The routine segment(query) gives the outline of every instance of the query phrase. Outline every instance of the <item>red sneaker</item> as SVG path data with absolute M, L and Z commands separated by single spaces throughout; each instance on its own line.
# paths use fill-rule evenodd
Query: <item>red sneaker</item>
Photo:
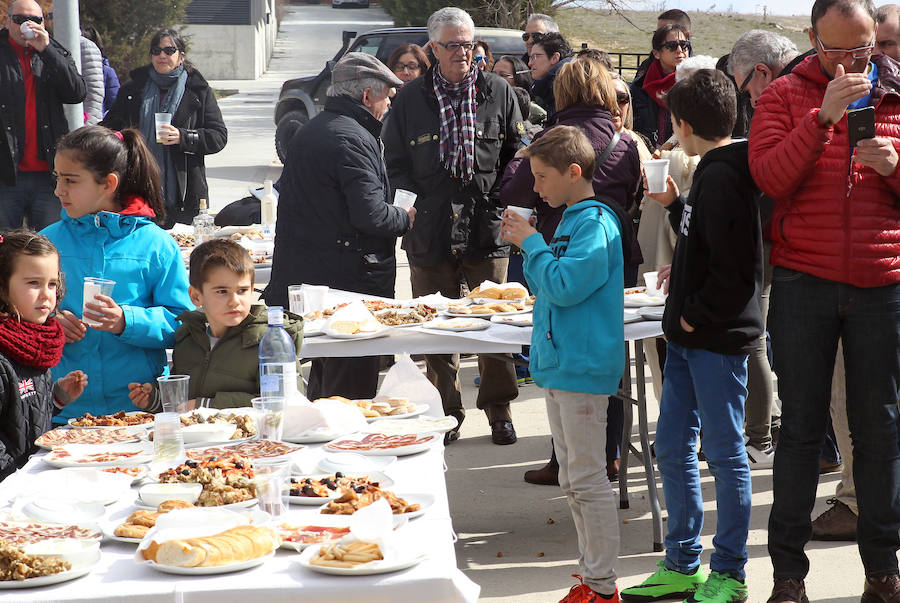
M 620 603 L 619 593 L 617 589 L 610 597 L 603 596 L 593 590 L 583 582 L 583 578 L 577 574 L 572 574 L 572 576 L 579 579 L 580 583 L 572 587 L 569 592 L 559 603 Z

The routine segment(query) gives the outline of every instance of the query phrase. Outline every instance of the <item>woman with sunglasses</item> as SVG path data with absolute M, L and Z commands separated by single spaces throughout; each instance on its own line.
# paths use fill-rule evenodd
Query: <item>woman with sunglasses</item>
M 633 81 L 631 87 L 633 106 L 634 129 L 649 140 L 651 148 L 655 149 L 669 138 L 672 133 L 668 110 L 665 103 L 665 95 L 675 83 L 675 68 L 690 55 L 691 47 L 687 32 L 680 24 L 666 24 L 654 32 L 652 40 L 652 54 L 654 58 L 644 75 Z
M 116 131 L 130 127 L 140 129 L 160 168 L 167 216 L 164 228 L 171 228 L 176 222 L 190 224 L 199 211 L 199 200 L 208 198 L 208 188 L 205 171 L 204 155 L 220 152 L 227 142 L 227 131 L 212 89 L 203 77 L 185 57 L 185 43 L 177 31 L 163 28 L 153 36 L 150 43 L 150 64 L 133 70 L 130 74 L 131 80 L 120 88 L 116 101 L 101 124 Z M 172 115 L 171 125 L 162 125 L 157 133 L 155 122 L 155 113 L 168 113 Z
M 493 70 L 494 63 L 494 58 L 489 44 L 483 40 L 475 40 L 475 45 L 473 49 L 474 56 L 473 61 L 480 69 L 490 72 Z
M 430 63 L 424 51 L 419 45 L 409 43 L 398 46 L 390 55 L 386 64 L 389 69 L 405 84 L 422 75 L 429 68 Z

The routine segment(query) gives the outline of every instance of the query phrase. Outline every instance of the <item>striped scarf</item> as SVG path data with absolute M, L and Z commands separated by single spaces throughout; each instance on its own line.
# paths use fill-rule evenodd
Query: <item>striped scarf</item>
M 439 155 L 442 166 L 447 169 L 452 176 L 461 179 L 466 183 L 471 182 L 474 172 L 474 145 L 475 135 L 476 91 L 475 83 L 478 71 L 474 63 L 469 73 L 460 83 L 450 83 L 441 75 L 439 64 L 434 69 L 434 90 L 438 101 L 440 114 L 440 138 Z M 459 116 L 454 109 L 454 100 L 459 106 Z

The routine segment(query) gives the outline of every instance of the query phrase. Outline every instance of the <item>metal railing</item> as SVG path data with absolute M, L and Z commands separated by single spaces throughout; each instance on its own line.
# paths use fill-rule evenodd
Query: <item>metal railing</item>
M 613 66 L 625 80 L 630 81 L 633 79 L 641 63 L 651 55 L 648 53 L 607 52 L 613 63 Z

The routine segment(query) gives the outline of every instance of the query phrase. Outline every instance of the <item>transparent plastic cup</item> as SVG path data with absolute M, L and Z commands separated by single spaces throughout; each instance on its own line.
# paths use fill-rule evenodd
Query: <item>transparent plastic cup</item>
M 277 397 L 259 397 L 252 399 L 252 406 L 257 412 L 257 425 L 260 436 L 260 438 L 275 441 L 280 441 L 283 435 L 285 398 Z
M 303 285 L 304 297 L 304 310 L 307 312 L 320 311 L 324 310 L 328 307 L 327 303 L 329 290 L 329 286 L 309 285 Z
M 103 295 L 111 297 L 116 281 L 95 277 L 85 277 L 83 287 L 83 299 L 82 320 L 86 325 L 98 327 L 100 323 L 89 318 L 85 314 L 87 304 L 90 303 L 100 305 L 105 305 L 99 300 L 95 299 L 95 295 Z
M 669 167 L 669 159 L 655 159 L 642 162 L 643 169 L 646 175 L 649 193 L 663 193 L 668 189 L 666 185 Z
M 174 412 L 162 412 L 155 414 L 153 439 L 154 451 L 154 461 L 175 464 L 181 462 L 184 457 L 184 448 L 182 428 L 180 416 Z
M 164 125 L 171 125 L 172 119 L 172 113 L 155 113 L 156 142 L 159 143 L 163 143 L 168 141 L 168 135 L 163 136 L 161 133 L 161 127 Z
M 305 314 L 304 291 L 304 285 L 289 285 L 288 290 L 289 310 L 293 313 L 301 316 Z
M 177 413 L 186 412 L 189 393 L 189 381 L 190 377 L 187 375 L 166 375 L 157 378 L 164 412 L 171 413 Z
M 402 189 L 395 189 L 394 205 L 402 208 L 407 209 L 413 206 L 417 197 L 415 193 Z
M 255 482 L 260 509 L 275 518 L 281 517 L 287 513 L 289 506 L 289 493 L 288 482 L 290 474 L 290 459 L 272 462 L 254 463 Z

